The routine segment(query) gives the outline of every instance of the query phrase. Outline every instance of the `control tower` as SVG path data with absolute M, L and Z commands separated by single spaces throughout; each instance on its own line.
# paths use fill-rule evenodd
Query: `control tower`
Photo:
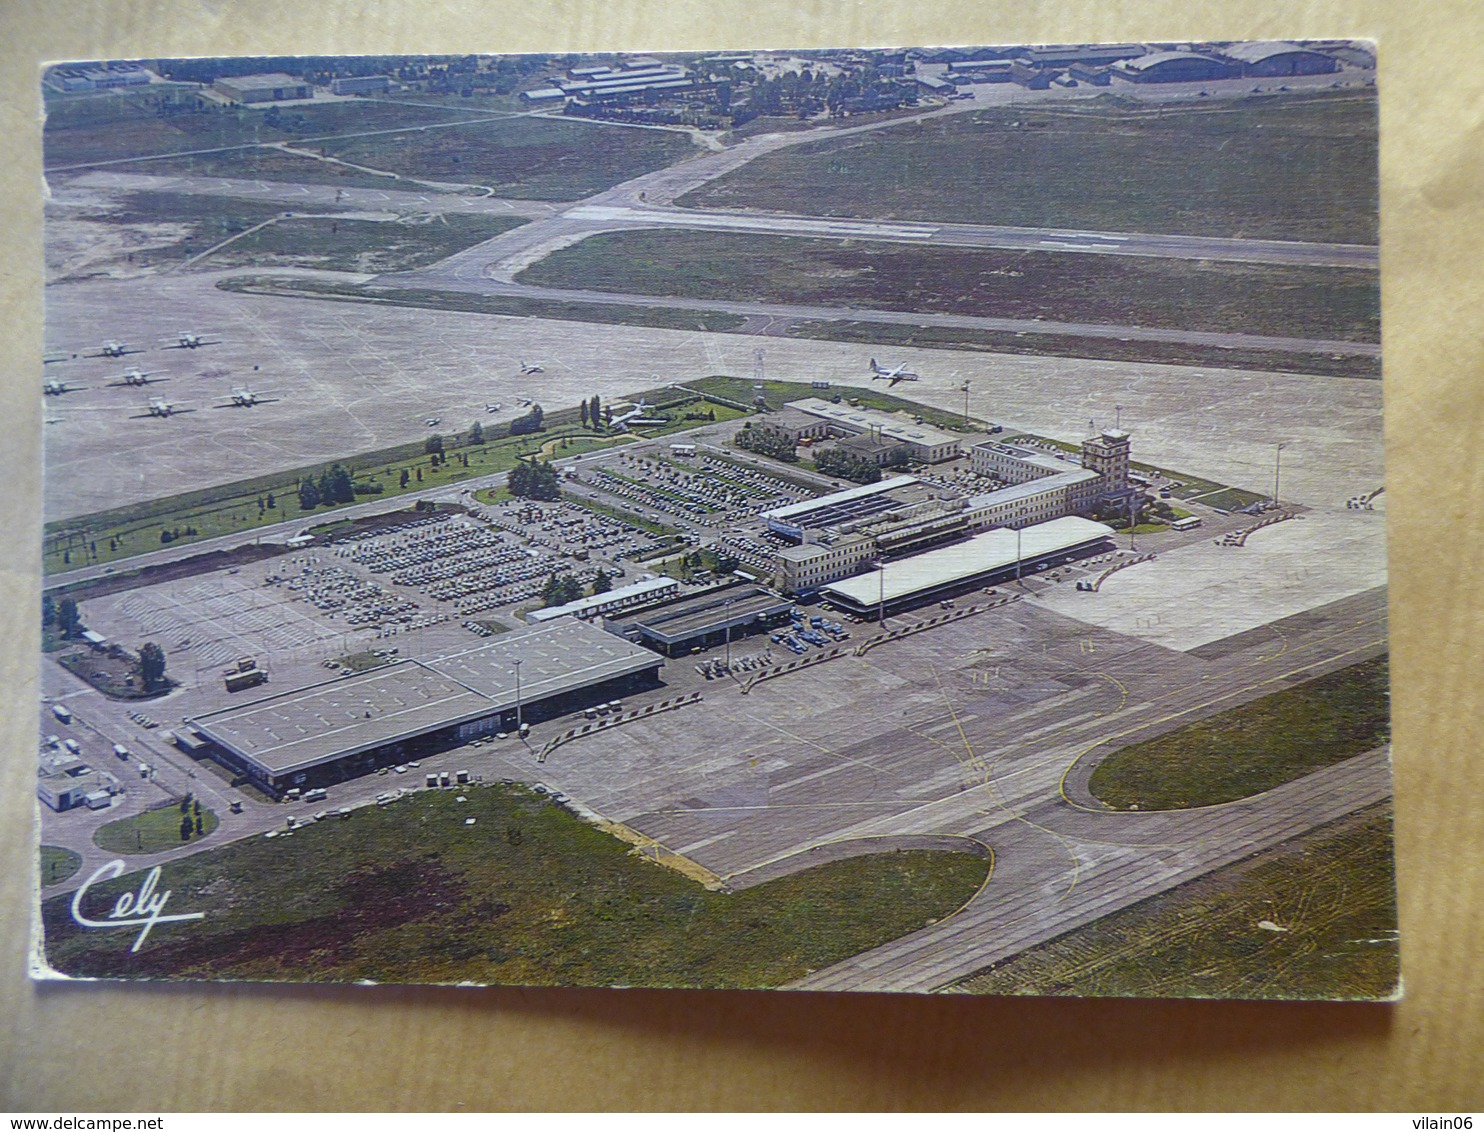
M 1082 463 L 1084 467 L 1097 473 L 1100 477 L 1102 494 L 1106 497 L 1126 495 L 1129 489 L 1130 436 L 1127 431 L 1116 429 L 1103 429 L 1099 434 L 1084 440 L 1082 448 Z

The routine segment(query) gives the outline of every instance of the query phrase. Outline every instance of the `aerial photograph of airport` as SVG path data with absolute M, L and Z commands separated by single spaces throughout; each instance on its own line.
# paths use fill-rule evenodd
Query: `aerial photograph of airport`
M 37 774 L 36 978 L 760 988 L 945 994 L 1388 1000 L 1401 988 L 1392 835 L 1374 45 L 1328 40 L 601 54 L 143 59 L 59 63 L 45 68 L 45 352 L 38 365 L 45 454 Z

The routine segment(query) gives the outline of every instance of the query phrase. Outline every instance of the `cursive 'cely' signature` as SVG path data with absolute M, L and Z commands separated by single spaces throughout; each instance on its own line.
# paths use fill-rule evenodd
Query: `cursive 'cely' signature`
M 96 920 L 83 915 L 82 904 L 92 885 L 101 881 L 118 877 L 125 871 L 123 860 L 114 860 L 96 869 L 74 893 L 71 907 L 72 917 L 76 923 L 85 928 L 108 928 L 142 925 L 139 934 L 130 950 L 137 953 L 156 924 L 203 919 L 206 913 L 201 912 L 164 915 L 164 909 L 172 894 L 170 890 L 156 892 L 161 874 L 160 866 L 153 867 L 146 875 L 137 892 L 126 892 L 118 897 L 106 919 Z

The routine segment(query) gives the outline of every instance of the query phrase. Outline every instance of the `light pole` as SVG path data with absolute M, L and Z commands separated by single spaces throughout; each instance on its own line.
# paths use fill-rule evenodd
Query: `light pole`
M 1275 472 L 1273 498 L 1272 500 L 1274 508 L 1277 508 L 1279 504 L 1279 490 L 1281 467 L 1281 453 L 1287 445 L 1280 443 L 1276 445 L 1275 456 Z
M 522 659 L 518 658 L 513 661 L 515 670 L 516 716 L 517 732 L 520 731 L 522 724 L 522 711 L 520 687 L 520 667 L 522 663 Z
M 878 564 L 879 594 L 878 617 L 878 624 L 884 628 L 884 574 L 886 562 L 884 558 Z
M 968 408 L 970 385 L 966 380 L 961 387 L 961 391 L 964 393 L 964 401 L 963 424 L 967 431 L 969 424 L 969 406 Z

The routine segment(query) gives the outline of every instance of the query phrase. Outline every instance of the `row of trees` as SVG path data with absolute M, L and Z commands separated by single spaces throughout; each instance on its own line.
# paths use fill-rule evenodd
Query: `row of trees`
M 784 437 L 768 429 L 752 428 L 750 422 L 735 434 L 734 441 L 739 448 L 785 462 L 797 462 L 797 456 L 794 445 Z
M 580 414 L 583 427 L 590 427 L 596 429 L 602 428 L 611 423 L 612 415 L 611 407 L 606 409 L 602 406 L 599 395 L 595 394 L 589 399 L 579 403 Z
M 567 604 L 584 596 L 582 584 L 571 573 L 559 572 L 551 575 L 543 587 L 541 598 L 546 608 Z M 593 596 L 610 591 L 612 587 L 612 579 L 606 572 L 599 570 L 592 583 L 590 592 Z
M 824 474 L 844 479 L 860 484 L 877 483 L 881 478 L 881 468 L 873 461 L 856 456 L 837 447 L 822 449 L 816 455 L 814 461 L 817 470 Z
M 298 491 L 301 510 L 309 511 L 322 504 L 348 503 L 354 501 L 355 491 L 350 471 L 337 462 L 316 478 L 308 477 L 300 482 Z

